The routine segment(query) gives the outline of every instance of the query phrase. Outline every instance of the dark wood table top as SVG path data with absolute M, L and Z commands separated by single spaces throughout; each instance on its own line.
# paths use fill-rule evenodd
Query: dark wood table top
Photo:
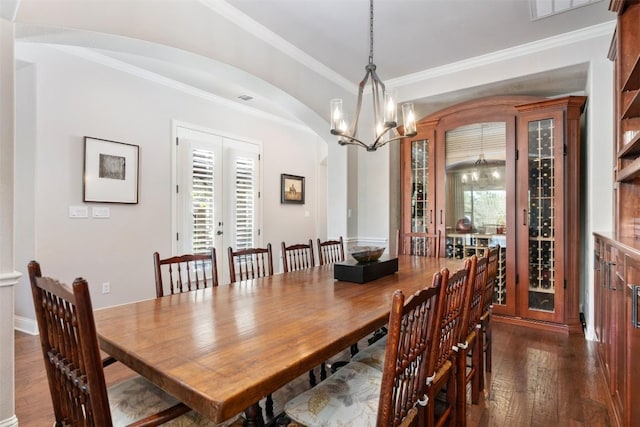
M 446 266 L 453 270 L 462 266 L 461 260 L 399 256 L 399 272 L 365 284 L 359 284 L 333 280 L 333 265 L 320 266 L 309 269 L 195 291 L 98 310 L 95 314 L 100 345 L 103 350 L 212 420 L 218 422 L 233 416 L 387 323 L 393 290 L 400 289 L 407 295 L 431 284 L 433 274 Z

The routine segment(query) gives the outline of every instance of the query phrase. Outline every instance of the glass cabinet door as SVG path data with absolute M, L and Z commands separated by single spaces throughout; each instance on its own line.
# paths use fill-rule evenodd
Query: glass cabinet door
M 528 312 L 528 317 L 552 321 L 561 313 L 562 295 L 564 284 L 564 275 L 562 269 L 563 243 L 562 238 L 562 221 L 557 219 L 563 216 L 562 202 L 563 198 L 562 183 L 564 156 L 564 144 L 562 134 L 562 116 L 547 115 L 547 117 L 526 121 L 526 147 L 521 146 L 520 155 L 526 154 L 526 178 L 521 174 L 521 188 L 525 185 L 526 202 L 522 205 L 523 224 L 526 228 L 527 237 L 522 241 L 527 244 L 526 250 L 521 246 L 521 257 L 528 261 L 521 264 L 520 281 L 525 281 L 526 287 L 523 291 L 521 308 Z
M 411 164 L 410 175 L 411 197 L 411 232 L 431 232 L 429 225 L 432 220 L 432 214 L 433 210 L 429 185 L 429 156 L 429 140 L 425 139 L 423 140 L 411 141 Z

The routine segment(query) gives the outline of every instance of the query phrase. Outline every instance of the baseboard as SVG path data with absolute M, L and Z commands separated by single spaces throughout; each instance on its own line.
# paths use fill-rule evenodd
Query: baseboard
M 15 414 L 9 418 L 4 420 L 0 420 L 0 427 L 16 427 L 20 424 L 18 424 L 18 419 Z
M 582 329 L 581 325 L 567 325 L 552 323 L 520 318 L 521 317 L 515 317 L 492 314 L 492 321 L 509 324 L 530 327 L 553 332 L 557 332 L 567 334 L 575 334 L 582 333 Z
M 19 316 L 14 316 L 14 329 L 21 332 L 32 335 L 39 335 L 39 332 L 38 328 L 37 323 L 34 319 L 31 319 Z

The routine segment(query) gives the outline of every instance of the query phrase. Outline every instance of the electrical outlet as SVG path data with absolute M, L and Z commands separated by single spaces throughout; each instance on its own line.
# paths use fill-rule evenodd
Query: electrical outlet
M 107 294 L 110 293 L 110 283 L 108 282 L 106 282 L 102 284 L 102 292 L 103 294 Z

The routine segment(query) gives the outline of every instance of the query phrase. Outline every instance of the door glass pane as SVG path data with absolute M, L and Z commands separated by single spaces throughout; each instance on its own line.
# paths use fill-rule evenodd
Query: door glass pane
M 411 232 L 429 232 L 428 227 L 429 223 L 430 203 L 428 191 L 429 155 L 429 140 L 420 140 L 411 142 L 411 186 L 412 190 L 411 207 Z
M 246 249 L 256 246 L 254 240 L 254 236 L 256 227 L 255 214 L 255 204 L 257 189 L 255 183 L 255 160 L 251 157 L 238 157 L 235 161 L 235 192 L 236 220 L 235 235 L 236 239 L 235 244 L 235 250 Z
M 555 247 L 554 228 L 555 224 L 554 205 L 555 194 L 554 165 L 554 119 L 546 119 L 528 123 L 528 131 L 529 223 L 529 309 L 554 312 L 555 276 Z
M 446 257 L 461 259 L 472 255 L 483 256 L 490 246 L 501 245 L 501 250 L 494 292 L 494 304 L 507 304 L 506 275 L 506 241 L 507 219 L 506 170 L 506 122 L 488 122 L 465 125 L 445 132 L 446 182 L 444 183 L 446 204 Z
M 192 184 L 191 188 L 192 220 L 193 220 L 191 230 L 192 247 L 190 252 L 197 253 L 207 253 L 214 246 L 215 216 L 215 187 L 214 182 L 215 178 L 215 152 L 203 149 L 194 149 L 192 152 Z

